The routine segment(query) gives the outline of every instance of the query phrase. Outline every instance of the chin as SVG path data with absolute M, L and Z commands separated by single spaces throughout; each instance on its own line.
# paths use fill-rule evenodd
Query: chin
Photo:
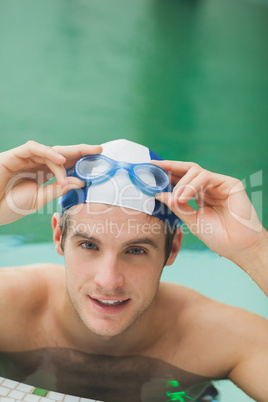
M 136 317 L 132 318 L 128 317 L 128 319 L 123 320 L 123 317 L 117 317 L 117 319 L 103 318 L 94 319 L 87 317 L 87 319 L 83 320 L 84 324 L 90 332 L 100 337 L 108 337 L 110 338 L 118 336 L 124 333 L 137 321 Z
M 110 326 L 106 324 L 107 325 L 100 325 L 96 326 L 92 325 L 87 326 L 90 331 L 96 335 L 100 337 L 107 338 L 112 338 L 117 336 L 121 334 L 126 331 L 127 328 L 123 327 L 118 328 L 114 328 L 114 326 Z

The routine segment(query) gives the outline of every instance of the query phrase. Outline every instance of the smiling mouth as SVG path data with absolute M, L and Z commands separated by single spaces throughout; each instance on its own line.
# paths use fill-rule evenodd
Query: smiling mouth
M 125 300 L 104 300 L 94 299 L 97 301 L 101 304 L 109 306 L 112 306 L 119 305 L 126 302 L 129 299 Z
M 105 306 L 118 306 L 122 305 L 126 303 L 131 299 L 127 298 L 129 299 L 120 300 L 118 299 L 113 300 L 105 299 L 99 299 L 91 297 L 90 298 L 91 300 L 100 305 Z

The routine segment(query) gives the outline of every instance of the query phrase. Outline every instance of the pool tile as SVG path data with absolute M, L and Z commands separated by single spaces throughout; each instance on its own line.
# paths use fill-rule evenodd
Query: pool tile
M 66 395 L 64 399 L 64 402 L 80 402 L 80 397 L 78 397 L 74 396 Z
M 17 388 L 16 387 L 19 383 L 15 381 L 7 379 L 5 379 L 2 384 L 2 385 L 7 387 L 11 389 Z
M 10 389 L 2 386 L 0 386 L 0 396 L 7 396 L 10 391 Z
M 85 398 L 80 398 L 80 402 L 98 402 L 100 401 L 96 401 L 94 398 L 94 400 Z
M 83 398 L 76 396 L 67 395 L 53 391 L 48 391 L 34 387 L 30 385 L 21 383 L 11 380 L 0 377 L 0 402 L 57 402 L 103 402 L 101 401 L 97 401 L 94 399 Z
M 50 391 L 47 396 L 49 396 L 47 397 L 53 400 L 59 401 L 63 401 L 63 399 L 65 395 L 57 392 L 51 391 Z
M 32 393 L 32 394 L 37 395 L 40 397 L 46 397 L 49 392 L 50 391 L 40 388 L 35 388 L 33 392 Z
M 8 397 L 9 396 L 18 400 L 22 400 L 23 398 L 26 394 L 23 392 L 15 390 L 13 390 L 9 393 Z
M 37 395 L 26 395 L 24 399 L 23 398 L 23 402 L 39 402 L 41 397 Z
M 16 387 L 16 391 L 17 390 L 27 393 L 31 393 L 34 389 L 34 387 L 30 385 L 22 383 L 21 383 Z

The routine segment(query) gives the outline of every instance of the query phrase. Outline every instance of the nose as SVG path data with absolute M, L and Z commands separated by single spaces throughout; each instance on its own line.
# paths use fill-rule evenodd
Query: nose
M 96 268 L 96 273 L 94 279 L 95 284 L 103 290 L 108 291 L 106 292 L 112 291 L 119 288 L 123 286 L 124 282 L 124 277 L 120 269 L 120 265 L 118 259 L 110 253 L 101 260 Z

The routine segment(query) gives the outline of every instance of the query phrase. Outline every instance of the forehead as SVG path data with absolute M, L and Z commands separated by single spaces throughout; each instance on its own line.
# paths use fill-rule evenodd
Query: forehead
M 86 234 L 109 235 L 120 234 L 121 237 L 146 236 L 164 236 L 164 222 L 157 218 L 149 215 L 145 213 L 121 207 L 95 203 L 89 203 L 87 204 L 79 204 L 71 208 L 68 212 L 68 231 L 74 231 Z

